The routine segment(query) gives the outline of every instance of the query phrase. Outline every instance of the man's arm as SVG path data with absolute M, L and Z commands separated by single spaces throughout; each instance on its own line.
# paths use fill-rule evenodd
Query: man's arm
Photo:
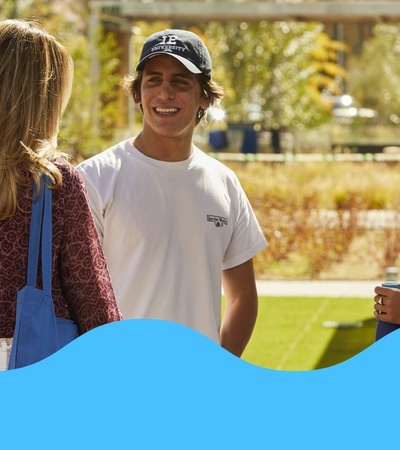
M 226 302 L 226 306 L 224 316 L 222 321 L 220 335 L 222 347 L 239 357 L 241 356 L 251 336 L 256 321 L 258 309 L 258 298 L 256 286 L 252 258 L 250 260 L 240 265 L 222 272 L 222 281 Z

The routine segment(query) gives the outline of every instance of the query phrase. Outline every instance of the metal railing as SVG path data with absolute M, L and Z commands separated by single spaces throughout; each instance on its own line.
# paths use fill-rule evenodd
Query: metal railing
M 269 163 L 280 163 L 303 162 L 331 162 L 335 161 L 340 162 L 382 162 L 389 163 L 400 162 L 400 153 L 393 154 L 379 153 L 323 153 L 311 153 L 307 154 L 301 153 L 282 153 L 278 154 L 270 153 L 236 153 L 210 152 L 209 154 L 216 159 L 223 161 L 249 162 L 254 161 Z

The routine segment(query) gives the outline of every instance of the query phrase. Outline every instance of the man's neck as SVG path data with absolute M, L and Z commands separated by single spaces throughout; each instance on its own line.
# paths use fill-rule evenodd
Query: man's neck
M 149 157 L 157 160 L 169 162 L 176 162 L 188 159 L 192 153 L 192 141 L 184 137 L 180 138 L 178 137 L 170 138 L 162 136 L 157 136 L 155 137 L 147 133 L 142 130 L 132 141 L 133 144 L 140 152 Z

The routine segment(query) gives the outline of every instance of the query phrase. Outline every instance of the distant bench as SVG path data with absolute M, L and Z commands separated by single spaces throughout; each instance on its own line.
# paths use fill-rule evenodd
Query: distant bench
M 346 143 L 331 143 L 331 150 L 334 150 L 338 148 L 348 148 L 352 149 L 356 153 L 363 153 L 361 154 L 370 153 L 383 153 L 381 152 L 390 153 L 400 153 L 400 143 L 394 144 L 368 144 Z

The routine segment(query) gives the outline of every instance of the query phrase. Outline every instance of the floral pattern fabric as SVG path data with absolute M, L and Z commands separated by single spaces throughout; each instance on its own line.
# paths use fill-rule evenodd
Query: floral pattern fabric
M 53 244 L 52 267 L 52 293 L 56 315 L 63 318 L 76 320 L 80 334 L 106 323 L 116 321 L 122 318 L 118 309 L 101 245 L 88 204 L 86 189 L 78 171 L 66 161 L 60 160 L 56 162 L 63 176 L 62 186 L 53 192 Z M 0 221 L 0 337 L 7 338 L 14 336 L 17 292 L 26 284 L 27 261 L 32 195 L 32 187 L 22 193 L 19 209 L 12 217 Z M 41 287 L 41 270 L 38 272 L 38 287 Z

